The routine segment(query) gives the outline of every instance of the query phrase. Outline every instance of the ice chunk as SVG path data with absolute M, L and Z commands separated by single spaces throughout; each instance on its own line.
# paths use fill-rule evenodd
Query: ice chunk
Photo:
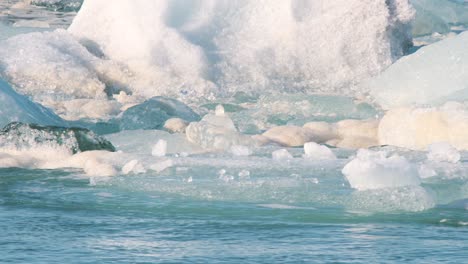
M 416 36 L 429 35 L 435 32 L 442 33 L 446 33 L 450 31 L 452 26 L 459 25 L 461 24 L 466 26 L 468 23 L 468 7 L 463 1 L 443 0 L 410 0 L 411 4 L 413 5 L 417 12 L 416 18 L 413 25 L 413 35 Z
M 174 166 L 174 161 L 171 159 L 165 159 L 160 161 L 150 166 L 150 169 L 158 173 L 160 173 Z
M 105 163 L 101 163 L 93 159 L 91 159 L 86 162 L 84 167 L 83 169 L 86 174 L 87 175 L 91 177 L 97 177 L 95 176 L 104 177 L 109 177 L 117 175 L 117 172 L 115 168 L 110 164 Z
M 468 150 L 468 134 L 465 132 L 468 131 L 468 109 L 464 105 L 456 103 L 448 103 L 442 107 L 436 108 L 401 108 L 388 111 L 381 121 L 379 127 L 379 143 L 382 145 L 390 145 L 417 150 L 426 150 L 430 144 L 441 142 L 446 142 L 458 149 L 463 150 Z
M 252 151 L 249 147 L 245 146 L 235 145 L 230 148 L 230 152 L 235 156 L 248 156 L 252 155 Z
M 143 103 L 132 107 L 126 110 L 123 114 L 120 121 L 121 125 L 122 130 L 148 129 L 162 129 L 166 121 L 172 118 L 180 118 L 186 121 L 191 122 L 200 121 L 200 116 L 194 112 L 191 108 L 179 101 L 171 98 L 157 96 Z
M 312 138 L 314 142 L 321 143 L 325 143 L 336 147 L 353 149 L 366 148 L 379 145 L 378 138 L 378 129 L 379 121 L 374 119 L 370 119 L 366 120 L 343 120 L 336 123 L 312 122 L 305 124 L 304 128 L 310 132 L 313 136 Z
M 455 148 L 449 144 L 444 142 L 439 142 L 441 143 L 435 143 L 430 145 L 429 144 L 427 157 L 429 161 L 438 162 L 442 162 L 457 163 L 460 161 L 461 157 L 460 152 Z
M 288 150 L 284 149 L 279 149 L 281 150 L 274 151 L 272 154 L 272 158 L 275 160 L 289 160 L 293 159 L 293 156 L 290 154 Z
M 312 134 L 309 134 L 309 130 L 305 129 L 301 127 L 293 126 L 277 126 L 279 127 L 274 127 L 265 132 L 263 135 L 265 137 L 271 141 L 287 147 L 302 147 L 306 143 L 310 141 L 314 140 Z
M 468 100 L 468 89 L 466 84 L 468 83 L 468 50 L 465 45 L 468 41 L 468 32 L 465 32 L 456 37 L 449 38 L 422 48 L 415 53 L 399 60 L 380 75 L 366 83 L 377 103 L 386 109 L 418 105 L 432 105 L 436 106 L 451 100 L 456 101 Z
M 327 147 L 322 145 L 320 145 L 314 142 L 309 142 L 304 145 L 304 150 L 305 154 L 304 157 L 315 160 L 335 160 L 336 158 L 335 154 Z
M 341 148 L 349 148 L 353 149 L 366 148 L 379 145 L 378 140 L 378 131 L 379 121 L 374 119 L 369 120 L 344 120 L 339 122 L 335 124 L 335 128 L 338 135 L 338 139 L 334 145 Z
M 153 148 L 152 151 L 152 156 L 157 157 L 162 157 L 166 156 L 167 150 L 167 141 L 160 139 Z
M 373 152 L 369 150 L 362 149 L 358 151 L 356 158 L 349 162 L 342 171 L 349 182 L 352 188 L 359 190 L 363 190 L 389 188 L 408 186 L 416 186 L 420 185 L 420 178 L 416 167 L 403 157 L 396 155 L 388 157 L 386 152 Z
M 94 150 L 105 150 L 113 152 L 115 148 L 110 142 L 103 138 L 86 129 L 80 128 L 72 128 L 54 127 L 50 126 L 46 127 L 31 124 L 15 123 L 11 123 L 1 130 L 0 131 L 0 148 L 7 149 L 26 150 L 41 147 L 63 147 L 67 149 L 72 153 L 75 153 Z
M 168 119 L 164 124 L 164 129 L 172 133 L 185 133 L 185 131 L 188 125 L 188 122 L 180 118 L 170 118 L 172 119 Z
M 337 127 L 332 124 L 325 122 L 308 122 L 310 123 L 306 123 L 303 127 L 307 130 L 308 130 L 308 134 L 314 135 L 313 136 L 314 142 L 320 143 L 324 143 L 330 140 L 334 139 L 338 137 L 336 129 L 336 128 Z
M 159 0 L 119 1 L 111 4 L 106 0 L 86 0 L 69 30 L 91 49 L 98 49 L 108 58 L 126 65 L 137 76 L 140 83 L 134 91 L 147 96 L 171 92 L 175 94 L 206 94 L 212 91 L 212 81 L 225 92 L 273 90 L 316 91 L 332 91 L 351 92 L 347 88 L 363 79 L 378 73 L 402 55 L 411 43 L 411 22 L 414 12 L 407 0 L 391 0 L 385 1 L 363 0 L 308 1 L 286 0 L 273 2 L 269 0 L 233 1 L 192 0 L 182 1 Z M 340 34 L 335 34 L 339 28 Z
M 191 142 L 197 144 L 206 149 L 211 150 L 226 150 L 235 145 L 250 145 L 254 143 L 251 137 L 239 133 L 232 120 L 226 115 L 219 116 L 210 114 L 208 114 L 199 122 L 193 122 L 187 127 L 186 132 L 187 139 Z
M 122 167 L 122 173 L 126 175 L 132 173 L 136 174 L 145 173 L 146 171 L 143 165 L 137 160 L 131 160 Z
M 40 105 L 32 102 L 27 97 L 17 94 L 7 83 L 0 79 L 0 127 L 3 127 L 12 122 L 34 123 L 44 125 L 67 126 L 66 122 L 56 115 L 51 111 Z

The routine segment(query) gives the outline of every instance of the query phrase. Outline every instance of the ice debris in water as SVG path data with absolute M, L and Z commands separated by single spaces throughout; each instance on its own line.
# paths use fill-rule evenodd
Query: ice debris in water
M 0 130 L 0 148 L 9 149 L 26 150 L 41 147 L 63 147 L 67 149 L 72 153 L 75 153 L 94 150 L 104 150 L 113 152 L 115 149 L 113 144 L 89 130 L 81 128 L 69 128 L 49 126 L 41 126 L 32 124 L 16 123 L 12 123 Z
M 352 188 L 359 190 L 363 190 L 389 188 L 393 188 L 407 186 L 416 186 L 420 185 L 420 177 L 417 168 L 404 157 L 397 155 L 393 155 L 389 157 L 387 153 L 383 151 L 375 152 L 364 149 L 358 151 L 357 156 L 344 167 L 342 171 L 349 182 Z
M 151 154 L 154 146 L 159 140 L 165 140 L 167 143 L 167 147 L 166 154 L 181 154 L 186 153 L 186 155 L 203 152 L 202 148 L 188 141 L 185 135 L 181 134 L 171 134 L 165 131 L 155 130 L 129 130 L 105 136 L 108 140 L 112 142 L 117 149 L 127 153 L 145 154 L 146 155 Z
M 232 147 L 231 145 L 230 152 L 235 156 L 241 157 L 244 156 L 244 157 L 252 155 L 252 151 L 249 147 L 245 146 L 237 145 L 233 145 Z
M 135 174 L 146 173 L 146 170 L 142 164 L 137 160 L 131 160 L 122 167 L 122 173 L 126 175 L 130 174 L 131 173 Z
M 218 115 L 208 114 L 199 122 L 193 122 L 187 127 L 186 132 L 187 139 L 191 142 L 197 144 L 206 149 L 213 150 L 226 150 L 235 145 L 252 145 L 253 141 L 250 136 L 240 134 L 230 117 L 226 115 Z
M 167 121 L 172 118 L 178 118 L 190 122 L 200 121 L 200 116 L 189 107 L 180 101 L 166 97 L 157 96 L 150 99 L 141 104 L 131 107 L 124 112 L 120 120 L 120 126 L 122 130 L 149 129 L 162 129 Z
M 154 146 L 152 150 L 152 156 L 157 157 L 162 157 L 166 156 L 167 150 L 167 141 L 165 140 L 160 139 Z
M 291 153 L 289 153 L 289 151 L 285 149 L 279 149 L 281 150 L 277 150 L 273 152 L 272 153 L 272 158 L 275 160 L 289 160 L 293 159 L 293 157 Z
M 150 169 L 158 173 L 160 173 L 174 166 L 175 163 L 174 162 L 172 159 L 164 159 L 155 163 L 150 166 Z
M 91 160 L 86 161 L 85 165 L 83 169 L 87 176 L 94 177 L 108 177 L 115 176 L 117 173 L 116 169 L 111 164 L 105 163 L 101 163 L 94 159 L 89 159 Z
M 438 162 L 442 162 L 457 163 L 461 160 L 461 155 L 459 151 L 451 145 L 449 143 L 443 142 L 439 142 L 441 143 L 436 143 L 429 145 L 428 150 L 427 157 L 429 161 Z
M 50 110 L 38 104 L 31 101 L 26 97 L 15 92 L 9 84 L 0 79 L 0 127 L 3 127 L 12 122 L 36 123 L 37 124 L 44 125 L 67 126 L 66 122 L 56 115 Z
M 327 146 L 316 144 L 318 143 L 313 142 L 309 142 L 304 145 L 304 153 L 305 151 L 304 157 L 309 159 L 318 160 L 336 160 L 336 156 Z

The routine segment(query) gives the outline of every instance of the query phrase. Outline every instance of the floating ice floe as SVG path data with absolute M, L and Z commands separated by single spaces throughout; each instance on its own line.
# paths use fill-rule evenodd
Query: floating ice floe
M 401 156 L 395 155 L 389 157 L 385 151 L 375 152 L 368 150 L 362 149 L 358 151 L 356 158 L 351 161 L 341 170 L 349 182 L 352 188 L 359 190 L 364 190 L 401 187 L 408 186 L 419 186 L 421 182 L 417 168 L 405 158 Z
M 316 144 L 318 143 L 313 142 L 309 142 L 304 145 L 304 157 L 309 159 L 318 160 L 336 160 L 336 156 L 327 146 Z

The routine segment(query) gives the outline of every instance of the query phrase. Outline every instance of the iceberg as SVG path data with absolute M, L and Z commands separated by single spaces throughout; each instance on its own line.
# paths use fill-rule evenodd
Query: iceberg
M 411 3 L 417 11 L 417 14 L 413 26 L 413 35 L 418 36 L 429 35 L 435 32 L 440 33 L 447 33 L 451 31 L 453 26 L 457 26 L 461 25 L 466 27 L 468 24 L 468 7 L 465 2 L 461 1 L 445 0 L 410 0 Z
M 448 101 L 459 101 L 468 100 L 468 49 L 466 44 L 468 41 L 468 32 L 465 32 L 455 37 L 449 38 L 422 48 L 413 54 L 402 58 L 378 76 L 365 83 L 375 100 L 379 105 L 386 109 L 409 106 L 440 105 Z
M 92 54 L 69 34 L 64 30 L 60 29 L 52 32 L 41 32 L 19 35 L 0 42 L 0 75 L 14 86 L 16 91 L 30 97 L 35 101 L 53 109 L 60 115 L 73 120 L 87 117 L 94 118 L 96 113 L 104 111 L 103 115 L 115 112 L 117 101 L 109 100 L 109 94 L 118 93 L 121 89 L 120 82 L 128 76 L 122 67 L 111 61 L 97 57 Z
M 110 2 L 103 0 L 85 0 L 77 16 L 68 30 L 88 49 L 127 66 L 139 78 L 132 88 L 133 92 L 149 97 L 162 94 L 193 97 L 202 95 L 223 94 L 241 91 L 257 92 L 266 90 L 351 93 L 349 87 L 368 77 L 376 75 L 404 54 L 411 45 L 411 22 L 415 13 L 407 0 L 372 1 L 350 0 L 329 1 L 293 0 L 276 1 L 262 0 L 248 1 L 207 0 L 161 1 L 143 0 L 135 1 L 125 0 Z

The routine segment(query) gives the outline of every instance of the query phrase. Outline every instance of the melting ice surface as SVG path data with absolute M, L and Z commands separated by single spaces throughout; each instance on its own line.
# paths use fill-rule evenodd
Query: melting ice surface
M 176 262 L 230 263 L 315 262 L 442 262 L 463 263 L 466 259 L 466 242 L 468 218 L 468 118 L 466 62 L 468 13 L 465 1 L 448 0 L 334 1 L 306 0 L 243 0 L 235 1 L 213 0 L 114 0 L 20 0 L 0 2 L 0 127 L 7 127 L 0 132 L 0 220 L 2 261 L 35 263 Z M 13 121 L 40 125 L 22 125 Z

